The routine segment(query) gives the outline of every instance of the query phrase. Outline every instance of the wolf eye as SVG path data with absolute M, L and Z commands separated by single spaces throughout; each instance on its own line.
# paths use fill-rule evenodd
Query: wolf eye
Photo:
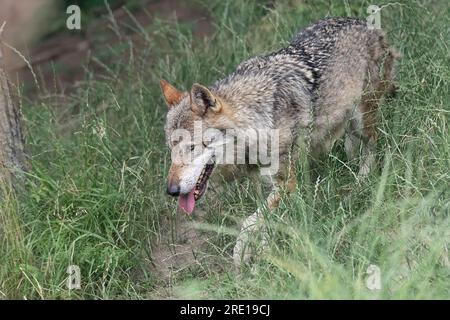
M 195 146 L 193 143 L 190 147 L 190 150 L 193 151 L 195 147 Z

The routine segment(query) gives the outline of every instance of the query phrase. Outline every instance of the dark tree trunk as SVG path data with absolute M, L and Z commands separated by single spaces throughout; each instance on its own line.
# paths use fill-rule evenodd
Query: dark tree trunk
M 2 186 L 9 185 L 16 189 L 18 183 L 21 183 L 24 171 L 26 167 L 26 162 L 24 150 L 24 144 L 21 126 L 21 113 L 18 107 L 13 104 L 10 93 L 10 85 L 5 68 L 3 57 L 1 37 L 2 27 L 0 22 L 0 182 Z

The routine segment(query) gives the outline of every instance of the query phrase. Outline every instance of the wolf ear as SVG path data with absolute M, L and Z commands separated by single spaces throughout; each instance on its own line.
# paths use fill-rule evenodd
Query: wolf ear
M 182 92 L 178 90 L 167 82 L 166 80 L 162 79 L 160 81 L 160 85 L 166 102 L 169 108 L 177 104 L 181 101 L 182 96 Z
M 200 115 L 204 115 L 209 109 L 215 112 L 219 112 L 222 106 L 218 98 L 214 96 L 214 94 L 206 87 L 199 84 L 195 83 L 192 87 L 190 94 L 191 102 L 191 107 L 192 111 Z

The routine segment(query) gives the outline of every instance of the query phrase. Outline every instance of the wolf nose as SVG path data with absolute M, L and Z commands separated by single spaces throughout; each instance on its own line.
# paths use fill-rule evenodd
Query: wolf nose
M 167 193 L 172 196 L 179 196 L 180 192 L 180 186 L 178 185 L 169 185 L 167 189 Z

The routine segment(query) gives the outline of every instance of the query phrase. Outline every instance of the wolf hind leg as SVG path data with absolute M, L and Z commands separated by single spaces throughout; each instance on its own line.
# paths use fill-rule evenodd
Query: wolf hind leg
M 344 143 L 346 155 L 348 160 L 353 160 L 359 158 L 359 166 L 358 177 L 366 177 L 371 171 L 375 165 L 376 161 L 375 152 L 375 145 L 371 142 L 364 142 L 364 139 L 354 134 L 347 134 Z
M 359 170 L 358 172 L 358 176 L 362 178 L 367 177 L 375 166 L 376 162 L 375 149 L 375 144 L 369 141 L 369 142 L 365 144 L 362 148 L 362 153 Z
M 345 151 L 347 158 L 348 161 L 351 161 L 355 159 L 359 156 L 362 144 L 362 141 L 360 137 L 352 132 L 347 132 L 345 138 L 344 143 Z
M 368 131 L 364 124 L 364 115 L 360 112 L 362 106 L 358 105 L 357 109 L 353 111 L 353 115 L 349 122 L 349 124 L 345 134 L 344 145 L 346 155 L 349 162 L 359 158 L 359 168 L 358 177 L 366 177 L 370 172 L 375 163 L 375 156 L 374 154 L 376 137 L 373 136 L 373 131 Z
M 353 133 L 359 138 L 360 160 L 358 176 L 363 178 L 368 176 L 376 164 L 376 144 L 378 136 L 377 129 L 377 113 L 381 97 L 378 92 L 364 96 L 359 106 L 359 110 L 361 114 L 361 122 Z

